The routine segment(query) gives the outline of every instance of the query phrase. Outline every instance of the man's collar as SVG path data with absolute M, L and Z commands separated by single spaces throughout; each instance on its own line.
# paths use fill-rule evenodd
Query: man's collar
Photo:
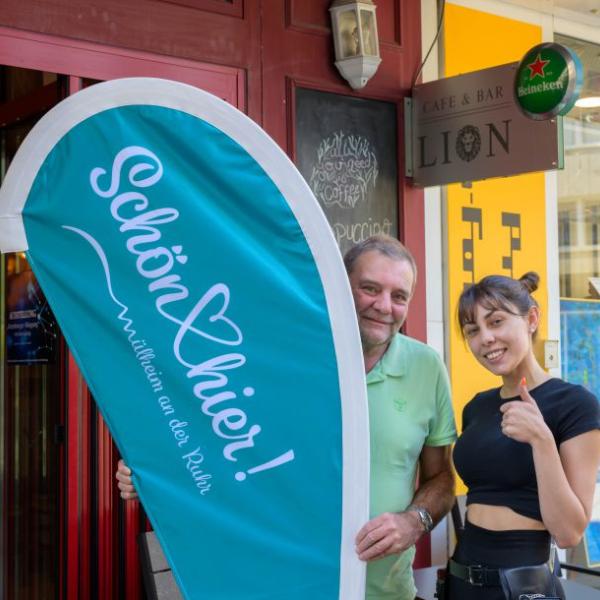
M 378 362 L 367 375 L 367 382 L 374 382 L 382 380 L 387 376 L 401 377 L 407 373 L 407 348 L 402 334 L 396 334 L 391 341 L 389 346 Z

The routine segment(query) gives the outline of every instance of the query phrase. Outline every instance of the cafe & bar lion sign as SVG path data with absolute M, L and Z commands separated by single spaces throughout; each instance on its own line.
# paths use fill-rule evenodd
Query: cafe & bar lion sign
M 406 174 L 418 186 L 442 185 L 457 182 L 470 182 L 495 177 L 504 177 L 530 172 L 563 169 L 564 153 L 561 115 L 565 115 L 573 106 L 581 89 L 583 72 L 580 61 L 572 50 L 556 43 L 544 43 L 531 48 L 520 63 L 510 63 L 438 80 L 415 86 L 411 98 L 405 98 Z
M 24 251 L 124 458 L 134 471 L 134 481 L 185 598 L 223 600 L 235 598 L 357 600 L 364 597 L 364 567 L 356 557 L 353 537 L 368 518 L 368 422 L 363 364 L 353 304 L 344 268 L 328 224 L 310 190 L 289 159 L 255 123 L 224 101 L 190 86 L 164 80 L 141 78 L 100 83 L 69 97 L 44 116 L 21 145 L 0 191 L 0 251 Z

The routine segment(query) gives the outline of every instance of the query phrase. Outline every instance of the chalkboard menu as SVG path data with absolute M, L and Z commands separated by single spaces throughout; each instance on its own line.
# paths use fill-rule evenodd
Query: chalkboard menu
M 342 253 L 356 243 L 376 234 L 383 233 L 397 237 L 398 182 L 397 177 L 397 123 L 396 104 L 358 98 L 306 89 L 296 88 L 296 163 L 326 214 Z

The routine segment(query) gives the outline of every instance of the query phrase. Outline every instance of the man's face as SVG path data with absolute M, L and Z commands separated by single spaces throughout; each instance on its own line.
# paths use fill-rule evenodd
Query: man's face
M 389 343 L 405 321 L 414 285 L 414 274 L 409 262 L 390 258 L 376 251 L 369 251 L 359 256 L 349 277 L 357 313 L 363 348 L 369 349 Z

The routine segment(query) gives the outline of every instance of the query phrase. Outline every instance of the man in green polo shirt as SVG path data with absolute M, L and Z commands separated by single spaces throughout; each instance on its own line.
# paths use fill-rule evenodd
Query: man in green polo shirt
M 360 559 L 368 561 L 366 600 L 414 600 L 416 592 L 412 574 L 415 542 L 435 525 L 450 509 L 454 498 L 454 480 L 450 459 L 450 451 L 456 432 L 446 371 L 436 352 L 424 344 L 400 334 L 399 330 L 406 318 L 416 279 L 416 264 L 411 254 L 399 241 L 387 236 L 374 236 L 354 247 L 344 256 L 357 312 L 367 378 L 371 443 L 370 520 L 356 536 L 356 548 Z M 416 489 L 417 472 L 420 485 Z

